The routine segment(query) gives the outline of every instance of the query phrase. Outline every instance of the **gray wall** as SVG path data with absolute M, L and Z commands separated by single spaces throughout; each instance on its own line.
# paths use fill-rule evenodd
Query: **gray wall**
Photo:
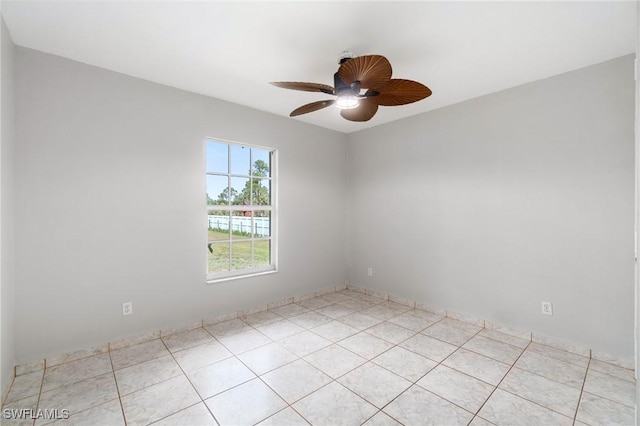
M 345 283 L 346 274 L 344 240 L 346 169 L 346 135 L 225 102 L 170 88 L 21 47 L 16 49 L 18 145 L 16 151 L 16 301 L 27 308 L 16 311 L 17 358 L 21 362 L 179 324 Z M 279 273 L 209 285 L 205 284 L 205 235 L 204 140 L 207 136 L 277 148 L 279 157 Z M 132 300 L 134 314 L 123 318 L 120 303 Z
M 351 283 L 574 342 L 623 357 L 633 357 L 633 92 L 633 58 L 626 57 L 346 136 L 284 118 L 137 79 L 24 48 L 16 48 L 16 303 L 30 308 L 16 310 L 15 342 L 18 363 L 242 308 L 343 283 L 347 274 Z M 203 227 L 205 223 L 203 141 L 206 135 L 279 149 L 280 273 L 211 285 L 204 284 Z M 540 315 L 540 300 L 554 302 L 554 316 Z M 123 301 L 133 301 L 135 315 L 121 316 Z M 365 275 L 368 266 L 374 269 L 373 278 Z M 411 219 L 420 231 L 406 226 Z
M 0 125 L 1 132 L 0 143 L 0 236 L 1 243 L 0 257 L 0 395 L 7 391 L 13 376 L 13 367 L 16 360 L 15 356 L 14 311 L 14 283 L 15 279 L 14 270 L 13 203 L 14 193 L 13 162 L 15 138 L 14 117 L 14 46 L 3 19 L 0 14 L 0 45 L 1 54 L 0 85 L 1 112 Z
M 628 56 L 350 135 L 348 147 L 349 185 L 349 282 L 529 331 L 565 339 L 584 346 L 631 359 L 634 353 L 634 57 Z M 553 302 L 554 316 L 540 314 L 542 300 Z M 367 267 L 372 267 L 375 275 L 367 277 Z M 409 222 L 417 223 L 418 232 L 409 227 Z

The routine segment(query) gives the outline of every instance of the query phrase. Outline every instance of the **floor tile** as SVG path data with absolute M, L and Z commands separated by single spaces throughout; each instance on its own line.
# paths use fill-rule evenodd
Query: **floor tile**
M 338 304 L 332 304 L 319 309 L 316 312 L 320 313 L 331 318 L 336 319 L 346 316 L 355 312 L 355 310 L 342 306 Z
M 236 355 L 267 344 L 272 342 L 272 340 L 257 330 L 251 330 L 229 336 L 219 339 L 220 342 L 229 350 Z
M 179 376 L 161 383 L 151 386 L 125 396 L 121 398 L 125 419 L 128 425 L 145 425 L 164 418 L 170 415 L 200 402 L 200 398 L 187 379 L 183 376 Z
M 493 391 L 495 387 L 470 376 L 452 369 L 443 365 L 439 365 L 422 378 L 416 384 L 449 401 L 473 413 L 477 412 Z
M 445 323 L 438 322 L 422 331 L 422 334 L 438 339 L 457 346 L 461 346 L 474 336 L 478 332 L 465 330 Z
M 283 339 L 277 342 L 291 352 L 301 357 L 303 357 L 324 347 L 331 345 L 332 342 L 310 331 L 306 331 Z
M 237 359 L 232 357 L 187 373 L 189 379 L 202 399 L 208 398 L 252 379 L 256 377 L 254 373 L 250 370 Z
M 313 332 L 325 338 L 334 342 L 339 341 L 343 339 L 353 335 L 359 333 L 359 330 L 336 320 L 332 320 L 332 321 L 319 326 L 312 329 Z
M 203 402 L 191 406 L 175 413 L 153 424 L 153 426 L 217 426 L 216 422 Z
M 535 352 L 525 350 L 518 360 L 515 365 L 517 367 L 553 380 L 581 389 L 584 383 L 586 372 L 586 368 L 564 362 L 557 359 L 548 357 Z
M 37 411 L 39 395 L 35 395 L 26 398 L 13 401 L 2 406 L 3 411 L 2 414 L 2 426 L 33 426 L 34 422 L 31 413 Z
M 41 370 L 21 375 L 15 377 L 6 398 L 5 402 L 10 402 L 20 400 L 35 395 L 39 395 L 42 387 L 44 372 L 45 371 Z
M 530 344 L 530 340 L 526 339 L 500 332 L 496 330 L 484 328 L 479 334 L 480 336 L 485 337 L 505 343 L 518 347 L 522 348 L 526 348 Z
M 508 372 L 511 366 L 483 355 L 460 348 L 444 360 L 442 364 L 474 377 L 493 385 L 497 385 Z
M 527 348 L 527 350 L 531 351 L 563 361 L 580 366 L 586 368 L 589 363 L 589 358 L 569 352 L 551 347 L 551 346 L 544 345 L 535 342 L 531 342 Z
M 366 330 L 365 332 L 375 336 L 383 339 L 389 342 L 394 344 L 398 344 L 403 341 L 411 337 L 416 334 L 416 332 L 392 323 L 388 322 L 383 322 Z
M 282 321 L 277 321 L 264 325 L 256 327 L 258 331 L 259 331 L 268 337 L 273 340 L 279 340 L 286 337 L 299 333 L 305 330 L 305 329 L 298 325 L 288 320 L 280 320 Z
M 336 303 L 339 305 L 355 311 L 357 311 L 365 309 L 374 306 L 374 304 L 373 303 L 362 300 L 356 299 L 349 299 L 351 300 L 347 300 L 340 302 Z
M 580 390 L 529 372 L 518 368 L 514 367 L 507 375 L 500 384 L 499 388 L 538 404 L 555 411 L 570 417 L 574 416 L 577 408 L 580 396 Z
M 494 424 L 478 416 L 475 416 L 469 426 L 491 426 Z
M 50 423 L 46 423 L 51 426 L 56 425 L 90 426 L 95 426 L 98 422 L 103 425 L 116 426 L 125 426 L 125 423 L 121 406 L 120 401 L 116 399 L 108 402 L 79 412 L 71 413 L 70 418 L 66 420 L 62 420 Z
M 480 326 L 448 317 L 446 317 L 439 322 L 439 323 L 443 325 L 454 327 L 471 333 L 477 333 L 479 332 L 484 328 Z
M 436 366 L 436 362 L 401 347 L 396 346 L 373 359 L 372 362 L 383 367 L 388 370 L 412 382 L 415 382 Z
M 375 364 L 369 362 L 355 369 L 338 379 L 338 382 L 378 408 L 382 408 L 412 385 L 411 382 Z M 375 387 L 371 385 L 375 383 Z
M 220 343 L 216 341 L 203 344 L 173 353 L 173 356 L 184 371 L 191 371 L 214 363 L 233 356 L 234 355 Z
M 53 367 L 45 369 L 43 381 L 42 392 L 46 392 L 63 386 L 107 373 L 112 371 L 112 364 L 108 353 L 81 359 L 76 361 L 72 361 L 57 365 Z
M 219 339 L 241 333 L 247 331 L 254 329 L 251 326 L 240 319 L 234 319 L 203 327 L 216 338 Z
M 56 409 L 68 409 L 70 414 L 76 413 L 102 404 L 118 398 L 115 379 L 113 373 L 107 373 L 102 375 L 67 385 L 41 394 L 39 404 L 39 408 Z
M 319 298 L 309 298 L 311 299 L 306 299 L 296 303 L 308 309 L 313 310 L 319 309 L 330 305 L 334 303 L 323 299 Z
M 116 381 L 120 395 L 125 395 L 166 380 L 183 374 L 182 371 L 171 355 L 166 356 L 141 363 L 122 369 L 115 371 Z
M 289 407 L 282 410 L 268 418 L 257 424 L 260 426 L 307 426 L 310 424 L 294 410 Z
M 309 329 L 326 323 L 332 321 L 332 319 L 326 316 L 314 311 L 310 311 L 300 315 L 294 316 L 289 318 L 290 321 L 302 327 Z
M 605 373 L 628 381 L 635 382 L 635 374 L 634 370 L 621 367 L 601 361 L 595 359 L 591 359 L 589 365 L 589 369 Z
M 174 352 L 189 348 L 195 346 L 216 341 L 204 328 L 197 328 L 195 329 L 173 334 L 162 338 L 169 351 Z
M 285 400 L 290 404 L 300 399 L 332 381 L 330 377 L 304 360 L 298 360 L 263 375 L 261 378 Z
M 635 371 L 477 325 L 350 290 L 343 290 L 249 315 L 128 346 L 125 341 L 114 350 L 15 377 L 3 409 L 68 409 L 71 419 L 1 420 L 9 426 L 108 425 L 141 424 L 176 425 L 260 424 L 265 425 L 329 425 L 468 424 L 472 426 L 538 424 L 586 426 L 605 424 L 634 424 Z
M 345 301 L 351 300 L 352 298 L 344 294 L 337 292 L 333 292 L 335 293 L 329 293 L 319 297 L 322 299 L 331 302 L 335 303 Z
M 250 325 L 255 327 L 270 324 L 268 323 L 279 321 L 283 319 L 283 317 L 272 311 L 262 311 L 244 316 L 243 315 L 240 319 Z
M 414 309 L 413 304 L 410 306 L 400 303 L 395 302 L 390 300 L 386 300 L 379 304 L 382 306 L 387 307 L 403 313 Z
M 375 414 L 378 410 L 372 405 L 335 381 L 293 404 L 293 408 L 305 418 L 310 423 L 314 425 L 351 426 L 361 425 L 365 421 Z
M 433 323 L 443 320 L 445 318 L 441 315 L 435 313 L 420 309 L 411 309 L 402 315 L 409 315 L 414 316 L 418 318 L 427 320 Z
M 496 389 L 487 402 L 478 413 L 479 416 L 497 425 L 519 425 L 536 426 L 545 425 L 572 426 L 572 418 L 564 416 L 556 412 L 500 389 Z
M 380 411 L 377 413 L 366 422 L 365 422 L 363 426 L 403 426 L 398 422 L 389 416 L 382 411 Z
M 419 332 L 432 325 L 437 321 L 441 319 L 441 317 L 434 321 L 429 319 L 423 318 L 416 316 L 410 312 L 408 312 L 401 315 L 392 318 L 387 321 L 394 324 L 395 324 L 414 331 Z
M 277 394 L 259 379 L 255 379 L 241 385 L 206 400 L 205 402 L 217 420 L 221 425 L 252 425 L 274 414 L 287 406 L 286 402 L 280 398 Z
M 406 310 L 385 306 L 382 304 L 380 304 L 360 311 L 361 313 L 387 321 L 395 317 L 403 314 Z
M 370 303 L 377 304 L 383 303 L 386 300 L 379 297 L 374 296 L 365 294 L 360 294 L 362 295 L 353 295 L 353 298 L 370 302 Z
M 340 318 L 337 320 L 359 330 L 367 329 L 378 324 L 382 322 L 383 320 L 373 317 L 364 314 L 360 312 L 356 312 L 349 315 Z
M 416 385 L 414 385 L 393 401 L 386 407 L 382 410 L 387 414 L 401 423 L 407 425 L 432 425 L 436 426 L 445 425 L 467 425 L 473 417 L 473 414 L 455 405 Z
M 440 362 L 456 350 L 457 346 L 420 334 L 419 333 L 398 345 L 409 350 L 433 360 L 433 361 Z
M 480 336 L 475 336 L 461 347 L 489 357 L 505 363 L 513 365 L 524 349 Z
M 583 392 L 577 414 L 576 420 L 591 425 L 632 425 L 635 421 L 635 409 L 589 393 Z
M 335 344 L 319 350 L 305 357 L 304 360 L 308 362 L 329 376 L 335 379 L 343 375 L 366 362 L 367 360 L 340 346 Z
M 309 312 L 310 310 L 300 305 L 295 303 L 285 305 L 281 306 L 272 309 L 270 310 L 286 318 L 298 315 Z
M 384 340 L 364 332 L 360 333 L 338 342 L 339 345 L 359 355 L 368 360 L 369 360 L 388 350 L 394 346 L 394 345 Z
M 297 359 L 299 357 L 285 349 L 277 343 L 274 342 L 266 345 L 238 355 L 238 358 L 256 374 L 261 375 L 269 371 L 273 370 Z
M 170 353 L 160 338 L 149 341 L 129 346 L 116 350 L 110 352 L 112 364 L 115 370 L 127 367 L 142 362 L 168 355 L 171 354 Z
M 635 401 L 635 383 L 597 371 L 589 368 L 584 386 L 584 391 L 613 401 L 630 407 L 634 407 Z

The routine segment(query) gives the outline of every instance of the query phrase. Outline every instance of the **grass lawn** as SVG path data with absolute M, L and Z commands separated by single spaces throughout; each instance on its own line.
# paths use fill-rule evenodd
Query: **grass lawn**
M 245 237 L 233 234 L 231 244 L 231 270 L 245 269 L 251 267 L 259 267 L 268 266 L 270 262 L 270 240 L 253 241 L 253 265 L 251 258 L 252 242 Z M 230 246 L 228 240 L 228 233 L 209 230 L 209 242 L 215 242 L 211 245 L 214 253 L 208 252 L 208 268 L 209 272 L 229 271 L 229 260 Z

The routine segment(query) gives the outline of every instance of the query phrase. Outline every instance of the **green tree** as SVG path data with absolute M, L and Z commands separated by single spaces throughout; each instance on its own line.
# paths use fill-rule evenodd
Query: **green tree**
M 262 184 L 263 182 L 268 182 L 268 180 L 263 180 L 264 177 L 268 177 L 269 171 L 269 166 L 264 160 L 256 160 L 254 163 L 252 177 L 246 181 L 245 185 L 241 192 L 235 194 L 233 198 L 233 204 L 238 205 L 249 205 L 252 200 L 253 205 L 270 205 L 270 188 L 267 186 Z
M 218 196 L 217 200 L 216 201 L 211 203 L 211 204 L 218 205 L 228 205 L 230 199 L 234 201 L 235 204 L 235 200 L 237 197 L 238 193 L 236 189 L 232 187 L 231 187 L 228 192 L 227 189 L 223 190 Z M 209 196 L 208 199 L 210 199 Z

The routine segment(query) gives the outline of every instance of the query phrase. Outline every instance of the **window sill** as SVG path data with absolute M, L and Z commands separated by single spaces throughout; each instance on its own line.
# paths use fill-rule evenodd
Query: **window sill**
M 279 271 L 276 269 L 272 269 L 268 270 L 260 271 L 238 275 L 227 276 L 216 278 L 207 279 L 206 282 L 208 284 L 214 284 L 241 279 L 248 278 L 256 277 L 273 274 Z

